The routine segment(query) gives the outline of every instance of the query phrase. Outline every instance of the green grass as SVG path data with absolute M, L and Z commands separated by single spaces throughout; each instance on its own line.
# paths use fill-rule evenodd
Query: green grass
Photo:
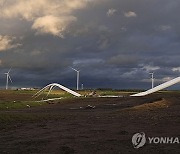
M 29 106 L 31 107 L 35 107 L 48 104 L 47 102 L 41 102 L 39 101 L 53 98 L 60 98 L 67 99 L 74 98 L 74 96 L 68 93 L 61 90 L 53 90 L 47 98 L 48 91 L 44 92 L 43 94 L 36 98 L 31 97 L 38 91 L 36 90 L 31 91 L 23 90 L 1 90 L 0 93 L 0 110 L 7 110 L 18 109 L 29 108 Z
M 54 98 L 63 98 L 64 100 L 69 99 L 74 99 L 74 96 L 64 91 L 60 90 L 53 90 L 47 98 L 47 95 L 48 91 L 45 92 L 37 98 L 32 98 L 32 96 L 38 91 L 36 90 L 31 91 L 23 90 L 18 90 L 20 91 L 14 90 L 0 90 L 0 110 L 4 110 L 19 109 L 28 108 L 28 106 L 33 107 L 35 107 L 43 105 L 48 104 L 47 102 L 36 102 L 42 100 Z M 112 90 L 95 90 L 97 95 L 105 96 L 110 95 L 129 95 L 133 92 L 128 91 Z M 81 90 L 77 92 L 81 94 L 82 95 L 86 95 L 90 94 L 93 90 Z M 160 91 L 166 93 L 168 92 L 179 93 L 180 91 Z
M 68 93 L 64 92 L 59 91 L 61 92 L 57 93 L 59 92 L 51 92 L 51 94 L 47 97 L 50 98 L 56 98 L 60 97 L 65 98 L 73 98 L 74 96 Z M 44 95 L 46 97 L 48 93 L 49 92 L 45 92 Z
M 120 94 L 116 91 L 100 91 L 98 92 L 101 96 L 112 95 L 118 95 Z
M 35 107 L 47 104 L 46 102 L 38 102 L 33 101 L 31 102 L 23 101 L 19 101 L 15 102 L 17 101 L 10 102 L 12 101 L 8 101 L 6 102 L 0 102 L 0 110 L 7 110 L 16 109 L 20 109 L 32 107 Z

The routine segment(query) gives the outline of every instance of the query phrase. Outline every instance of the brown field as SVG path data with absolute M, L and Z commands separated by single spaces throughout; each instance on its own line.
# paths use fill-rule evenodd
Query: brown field
M 131 141 L 133 134 L 140 132 L 145 132 L 146 136 L 153 137 L 180 137 L 180 92 L 167 92 L 165 93 L 158 93 L 144 97 L 135 98 L 126 96 L 121 98 L 72 98 L 60 100 L 54 103 L 46 104 L 40 106 L 21 109 L 0 110 L 0 153 L 24 153 L 46 153 L 69 154 L 78 153 L 87 154 L 96 153 L 100 154 L 137 153 L 157 153 L 161 154 L 167 153 L 180 154 L 180 144 L 147 144 L 141 148 L 137 149 L 134 149 Z M 14 92 L 7 93 L 2 91 L 0 94 L 0 101 L 28 101 L 31 97 L 33 92 Z M 88 105 L 95 106 L 94 108 L 87 107 Z

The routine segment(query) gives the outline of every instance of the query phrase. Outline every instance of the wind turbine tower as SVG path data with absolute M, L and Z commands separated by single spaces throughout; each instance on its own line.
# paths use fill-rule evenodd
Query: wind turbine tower
M 77 90 L 79 90 L 79 82 L 80 70 L 77 70 L 71 67 L 71 69 L 72 69 L 77 72 Z
M 151 76 L 152 86 L 153 89 L 154 87 L 154 72 L 148 74 L 152 75 Z
M 3 73 L 6 75 L 6 91 L 8 89 L 9 79 L 11 82 L 12 84 L 12 82 L 11 78 L 9 74 L 10 74 L 11 68 L 7 73 Z

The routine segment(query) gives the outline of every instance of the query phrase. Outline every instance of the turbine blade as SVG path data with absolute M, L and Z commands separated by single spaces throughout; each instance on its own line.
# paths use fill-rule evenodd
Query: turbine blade
M 75 69 L 71 67 L 71 69 L 72 69 L 77 72 L 80 72 L 80 70 Z
M 79 71 L 77 70 L 72 67 L 69 67 L 72 69 L 77 72 Z
M 48 97 L 51 91 L 53 90 L 54 86 L 53 84 L 50 88 L 48 93 L 46 97 Z
M 8 77 L 12 84 L 12 80 L 10 76 L 8 74 Z
M 73 69 L 74 71 L 78 71 L 77 70 L 71 67 L 71 69 Z
M 40 94 L 50 86 L 53 84 L 49 84 L 51 85 L 48 85 L 41 89 L 36 93 L 31 97 L 37 98 L 39 95 L 42 95 Z
M 8 75 L 10 73 L 11 69 L 11 67 L 8 72 Z

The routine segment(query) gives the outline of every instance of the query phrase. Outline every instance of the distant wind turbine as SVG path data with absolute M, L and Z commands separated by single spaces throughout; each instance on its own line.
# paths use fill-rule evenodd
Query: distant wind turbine
M 77 70 L 71 67 L 71 69 L 72 69 L 77 72 L 77 90 L 79 90 L 79 78 L 80 70 Z
M 8 88 L 8 83 L 10 79 L 11 83 L 12 83 L 12 82 L 11 78 L 9 74 L 10 74 L 11 69 L 8 69 L 10 70 L 6 73 L 4 73 L 6 76 L 6 91 Z
M 151 76 L 152 86 L 153 89 L 154 87 L 154 72 L 148 74 L 152 75 Z

